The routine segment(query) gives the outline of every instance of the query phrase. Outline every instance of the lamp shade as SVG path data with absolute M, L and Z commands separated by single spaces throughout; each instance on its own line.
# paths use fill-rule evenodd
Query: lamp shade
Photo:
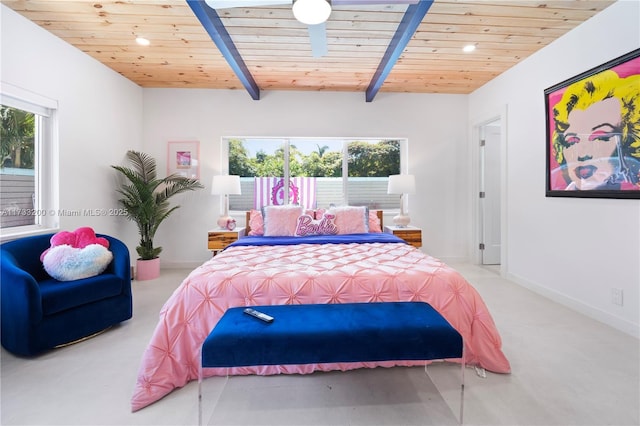
M 241 190 L 240 177 L 236 175 L 217 175 L 213 177 L 212 184 L 211 193 L 214 195 L 218 195 L 235 194 L 233 195 L 241 194 Z
M 415 182 L 415 175 L 403 174 L 405 175 L 390 175 L 388 183 L 388 194 L 414 194 L 416 189 Z
M 331 8 L 330 1 L 326 0 L 294 0 L 292 9 L 295 18 L 300 22 L 307 25 L 316 25 L 325 22 L 329 17 L 331 13 Z

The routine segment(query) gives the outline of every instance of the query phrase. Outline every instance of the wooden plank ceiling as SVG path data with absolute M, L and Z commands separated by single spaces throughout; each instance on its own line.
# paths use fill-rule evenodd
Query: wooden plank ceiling
M 616 0 L 565 0 L 543 1 L 513 0 L 435 0 L 416 32 L 382 86 L 381 91 L 396 92 L 468 94 L 612 4 Z M 243 86 L 184 0 L 0 0 L 7 6 L 141 86 L 148 88 L 207 88 L 244 90 Z M 261 90 L 365 91 L 407 7 L 403 5 L 336 6 L 327 22 L 328 55 L 318 58 L 312 58 L 306 26 L 294 19 L 289 6 L 222 9 L 217 11 L 250 72 Z M 135 36 L 146 37 L 152 43 L 146 47 L 136 45 Z M 477 46 L 475 52 L 463 53 L 462 47 L 469 44 Z

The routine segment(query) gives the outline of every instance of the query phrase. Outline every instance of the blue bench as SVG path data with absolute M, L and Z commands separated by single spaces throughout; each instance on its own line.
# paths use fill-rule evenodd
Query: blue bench
M 257 306 L 253 308 L 274 318 L 273 322 L 267 323 L 244 313 L 245 307 L 229 308 L 202 344 L 199 383 L 202 383 L 202 368 L 272 365 L 291 365 L 325 363 L 415 360 L 421 361 L 463 358 L 463 338 L 435 309 L 425 302 L 385 302 L 378 303 L 316 304 Z M 201 402 L 201 389 L 198 396 Z M 460 415 L 462 417 L 462 399 Z

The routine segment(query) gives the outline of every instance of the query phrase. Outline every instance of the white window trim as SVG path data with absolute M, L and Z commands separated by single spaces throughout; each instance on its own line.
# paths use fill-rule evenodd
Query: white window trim
M 0 241 L 6 241 L 26 236 L 56 232 L 59 228 L 59 219 L 57 213 L 59 209 L 59 158 L 58 101 L 49 98 L 5 82 L 0 82 L 0 104 L 30 112 L 47 118 L 40 128 L 42 134 L 36 138 L 37 148 L 36 166 L 38 170 L 38 178 L 36 183 L 38 195 L 35 210 L 47 213 L 39 216 L 36 224 L 11 228 L 0 229 Z

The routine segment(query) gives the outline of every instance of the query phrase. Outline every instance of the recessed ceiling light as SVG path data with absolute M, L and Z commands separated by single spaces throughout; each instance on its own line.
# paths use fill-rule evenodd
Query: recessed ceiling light
M 471 44 L 463 47 L 463 51 L 468 53 L 474 51 L 476 48 L 476 46 L 472 44 Z
M 146 46 L 150 45 L 150 41 L 148 39 L 141 37 L 137 37 L 136 39 L 136 43 L 142 46 Z

